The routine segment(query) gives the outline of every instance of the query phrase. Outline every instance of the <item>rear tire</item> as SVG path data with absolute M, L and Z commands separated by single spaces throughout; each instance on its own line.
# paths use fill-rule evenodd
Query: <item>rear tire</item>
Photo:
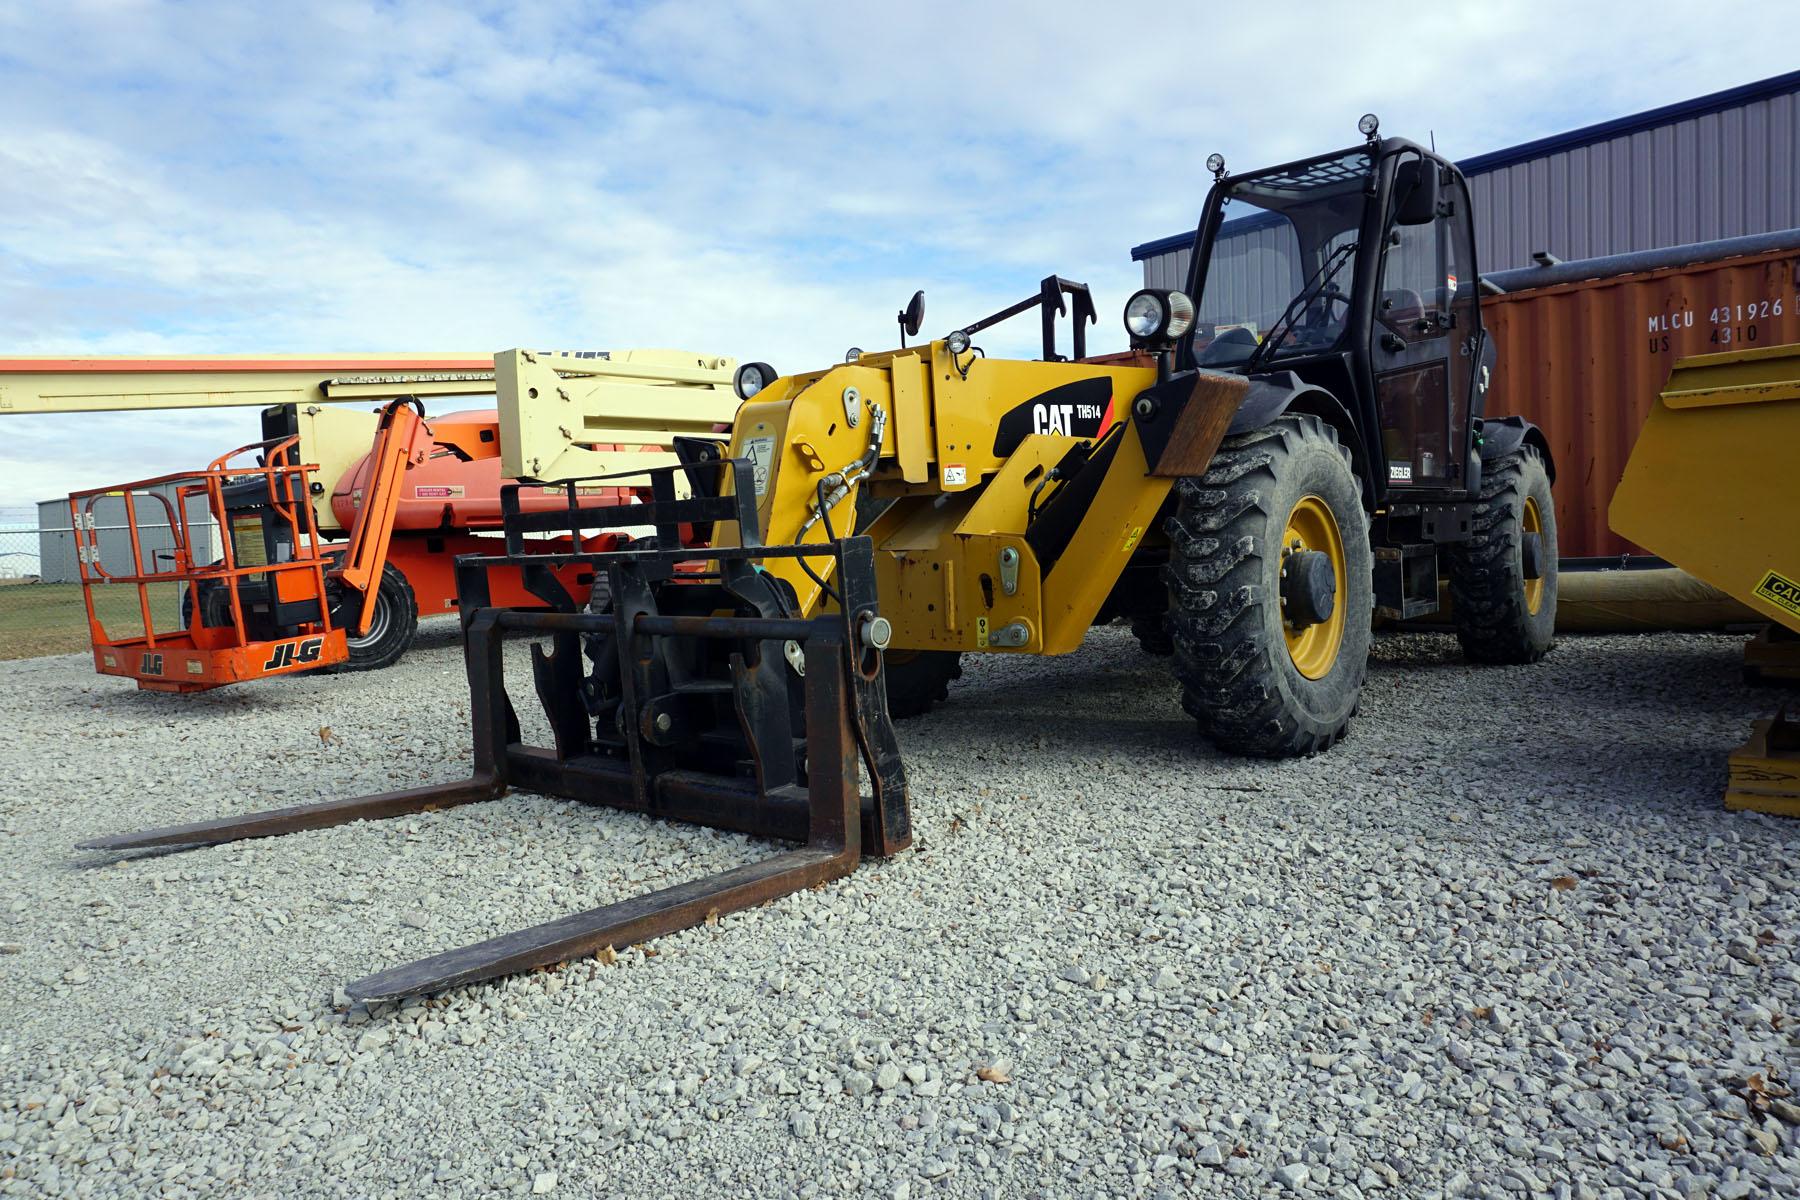
M 390 563 L 384 566 L 368 633 L 359 638 L 348 631 L 360 606 L 360 597 L 338 588 L 331 589 L 333 623 L 347 630 L 348 660 L 327 669 L 339 673 L 383 669 L 398 661 L 414 641 L 418 627 L 418 608 L 415 593 L 401 571 Z
M 949 683 L 961 677 L 960 651 L 928 651 L 892 650 L 885 653 L 884 664 L 889 714 L 893 719 L 905 719 L 924 715 L 933 705 L 947 699 Z
M 1372 552 L 1360 485 L 1332 428 L 1313 416 L 1289 414 L 1256 431 L 1228 438 L 1203 476 L 1178 482 L 1176 511 L 1164 525 L 1171 543 L 1169 627 L 1173 635 L 1175 673 L 1183 688 L 1183 707 L 1195 718 L 1201 733 L 1226 752 L 1267 757 L 1307 755 L 1323 751 L 1345 735 L 1366 673 L 1373 603 Z M 1325 554 L 1334 580 L 1331 613 L 1304 627 L 1289 624 L 1283 613 L 1284 549 L 1291 550 L 1298 530 L 1302 551 Z
M 1539 451 L 1528 446 L 1485 465 L 1470 540 L 1446 548 L 1447 573 L 1455 627 L 1466 658 L 1474 662 L 1493 664 L 1527 664 L 1541 659 L 1553 645 L 1558 584 L 1556 520 L 1549 476 Z M 1526 579 L 1524 544 L 1527 533 L 1537 532 L 1539 579 Z
M 1167 627 L 1164 613 L 1134 616 L 1131 621 L 1131 631 L 1144 652 L 1154 656 L 1165 657 L 1171 655 L 1174 649 L 1173 639 Z

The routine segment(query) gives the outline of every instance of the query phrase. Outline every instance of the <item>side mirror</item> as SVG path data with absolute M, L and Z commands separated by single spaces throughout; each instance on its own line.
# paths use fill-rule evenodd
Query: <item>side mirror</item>
M 904 310 L 899 313 L 897 317 L 904 336 L 911 337 L 918 334 L 923 322 L 925 310 L 923 291 L 915 291 Z
M 1419 158 L 1412 158 L 1398 164 L 1395 169 L 1393 188 L 1395 223 L 1408 226 L 1428 224 L 1438 216 L 1438 172 L 1435 164 Z

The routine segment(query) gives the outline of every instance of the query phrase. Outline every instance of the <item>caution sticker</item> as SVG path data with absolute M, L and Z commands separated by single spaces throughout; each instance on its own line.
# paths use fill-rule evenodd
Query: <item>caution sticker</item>
M 1133 526 L 1124 541 L 1121 552 L 1129 553 L 1134 549 L 1140 540 L 1143 533 L 1143 526 Z
M 966 465 L 960 464 L 944 465 L 942 472 L 943 486 L 948 487 L 956 487 L 967 486 L 967 472 Z
M 464 485 L 419 485 L 414 488 L 415 499 L 435 499 L 462 498 L 466 495 Z
M 1800 615 L 1800 584 L 1770 569 L 1753 591 L 1755 595 L 1795 615 Z
M 745 456 L 751 460 L 753 473 L 753 484 L 755 495 L 760 499 L 766 494 L 769 484 L 770 470 L 774 457 L 774 436 L 747 438 L 743 444 Z

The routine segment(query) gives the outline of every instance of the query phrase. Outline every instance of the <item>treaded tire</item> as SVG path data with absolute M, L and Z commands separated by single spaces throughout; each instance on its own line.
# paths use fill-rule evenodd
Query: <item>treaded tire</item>
M 1131 622 L 1131 631 L 1144 653 L 1165 658 L 1173 653 L 1174 643 L 1165 623 L 1165 614 L 1158 614 L 1134 616 Z
M 1226 439 L 1204 476 L 1178 481 L 1176 512 L 1164 523 L 1171 545 L 1168 626 L 1173 635 L 1175 672 L 1183 690 L 1183 707 L 1195 718 L 1201 733 L 1226 752 L 1267 757 L 1305 756 L 1327 749 L 1346 734 L 1366 672 L 1373 603 L 1372 557 L 1367 516 L 1349 455 L 1328 425 L 1308 415 L 1289 415 L 1251 432 Z M 1280 602 L 1281 548 L 1289 515 L 1306 495 L 1322 499 L 1336 523 L 1343 552 L 1344 578 L 1334 599 L 1345 617 L 1336 653 L 1321 679 L 1304 676 L 1288 651 Z
M 961 677 L 960 651 L 888 651 L 884 661 L 889 714 L 893 719 L 905 719 L 924 715 L 933 705 L 947 699 L 949 683 Z
M 1473 662 L 1493 664 L 1527 664 L 1541 659 L 1553 645 L 1558 584 L 1556 522 L 1549 476 L 1538 449 L 1529 446 L 1485 464 L 1469 541 L 1446 547 L 1447 572 L 1455 628 L 1466 657 Z M 1529 611 L 1521 546 L 1526 499 L 1533 500 L 1539 517 L 1543 592 L 1537 613 Z
M 334 674 L 383 669 L 398 661 L 414 641 L 418 628 L 418 607 L 415 593 L 401 571 L 390 563 L 385 564 L 377 595 L 377 608 L 372 618 L 369 634 L 361 639 L 348 635 L 349 659 L 329 668 Z M 353 599 L 345 595 L 342 604 L 334 603 L 334 623 L 338 609 L 352 610 Z

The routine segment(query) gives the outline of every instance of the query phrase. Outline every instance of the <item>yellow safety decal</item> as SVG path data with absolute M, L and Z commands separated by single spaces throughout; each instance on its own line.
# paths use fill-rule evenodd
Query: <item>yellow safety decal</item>
M 977 617 L 977 646 L 984 649 L 988 647 L 989 641 L 989 619 L 985 616 Z
M 232 521 L 233 547 L 236 566 L 268 566 L 267 550 L 263 535 L 263 525 L 259 518 L 253 516 L 237 518 Z
M 1124 541 L 1122 548 L 1122 553 L 1130 553 L 1138 543 L 1143 533 L 1143 525 L 1133 527 Z
M 1755 595 L 1793 614 L 1800 615 L 1800 584 L 1770 569 L 1754 590 Z

